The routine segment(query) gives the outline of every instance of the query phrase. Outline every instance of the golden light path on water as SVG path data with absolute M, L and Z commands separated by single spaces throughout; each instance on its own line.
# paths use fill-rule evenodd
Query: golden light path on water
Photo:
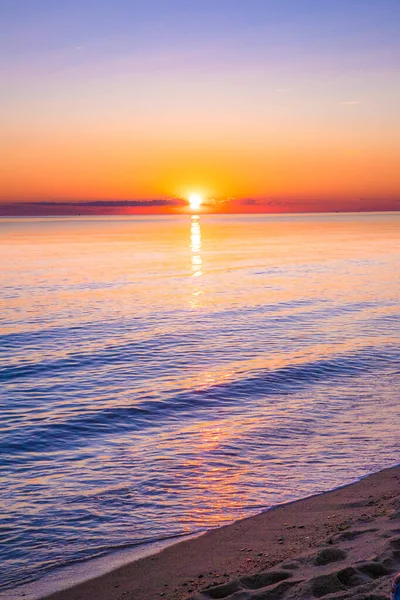
M 202 269 L 203 267 L 203 263 L 201 253 L 201 242 L 202 244 L 201 236 L 200 219 L 198 215 L 193 215 L 191 221 L 191 230 L 190 245 L 191 255 L 192 277 L 197 278 L 201 277 L 203 273 Z M 203 293 L 200 287 L 199 281 L 195 281 L 191 299 L 190 300 L 190 304 L 191 308 L 197 308 L 199 305 L 200 297 Z

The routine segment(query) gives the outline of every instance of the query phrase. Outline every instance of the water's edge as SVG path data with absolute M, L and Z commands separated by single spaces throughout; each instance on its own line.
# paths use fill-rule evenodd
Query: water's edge
M 196 538 L 206 533 L 206 529 L 190 534 L 177 536 L 140 545 L 133 548 L 126 548 L 113 551 L 102 556 L 77 562 L 54 570 L 41 578 L 0 592 L 0 600 L 18 600 L 22 597 L 26 600 L 39 600 L 47 597 L 54 593 L 63 591 L 112 572 L 117 569 L 147 557 L 160 553 L 166 548 L 184 541 Z M 258 514 L 269 511 L 281 506 L 285 506 L 297 503 L 313 497 L 322 496 L 328 493 L 351 486 L 360 481 L 378 473 L 382 473 L 400 467 L 400 462 L 384 468 L 358 477 L 341 485 L 306 496 L 292 499 L 286 502 L 275 504 L 261 511 L 257 511 L 221 527 L 229 527 L 242 520 L 254 517 Z

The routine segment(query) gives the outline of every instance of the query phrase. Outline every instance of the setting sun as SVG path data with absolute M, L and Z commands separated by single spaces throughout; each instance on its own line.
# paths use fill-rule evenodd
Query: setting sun
M 188 196 L 188 199 L 191 210 L 199 210 L 203 201 L 203 197 L 199 194 L 197 193 L 193 193 Z

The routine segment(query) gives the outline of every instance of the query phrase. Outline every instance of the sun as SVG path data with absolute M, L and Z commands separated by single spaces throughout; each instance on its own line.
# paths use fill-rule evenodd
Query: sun
M 200 209 L 201 205 L 203 202 L 203 198 L 200 194 L 196 193 L 190 193 L 188 197 L 189 204 L 191 209 L 196 211 Z

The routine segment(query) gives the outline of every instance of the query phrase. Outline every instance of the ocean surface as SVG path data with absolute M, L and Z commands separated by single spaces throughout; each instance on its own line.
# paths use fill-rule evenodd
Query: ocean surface
M 0 277 L 0 589 L 38 578 L 64 565 L 153 541 L 212 528 L 277 504 L 345 484 L 371 472 L 399 463 L 400 324 L 399 317 L 400 214 L 250 216 L 104 217 L 0 219 L 0 250 L 3 262 Z

